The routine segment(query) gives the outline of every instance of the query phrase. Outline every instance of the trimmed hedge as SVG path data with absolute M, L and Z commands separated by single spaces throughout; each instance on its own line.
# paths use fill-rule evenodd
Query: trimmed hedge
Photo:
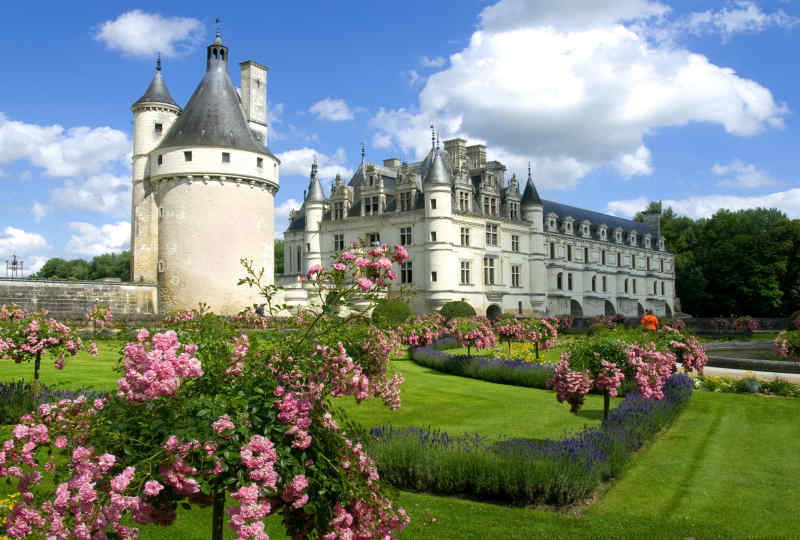
M 407 303 L 399 299 L 382 299 L 377 304 L 373 310 L 371 317 L 373 322 L 380 327 L 386 328 L 389 327 L 397 327 L 413 316 L 413 312 Z
M 466 495 L 494 501 L 500 500 L 516 504 L 548 504 L 565 505 L 577 502 L 590 496 L 600 483 L 618 474 L 635 451 L 673 421 L 689 401 L 693 387 L 692 379 L 684 374 L 675 374 L 668 379 L 664 387 L 664 400 L 644 399 L 636 392 L 631 392 L 601 426 L 587 427 L 561 440 L 506 439 L 495 442 L 476 434 L 453 437 L 444 432 L 429 428 L 396 429 L 391 426 L 374 427 L 366 438 L 367 451 L 376 461 L 381 477 L 399 488 L 450 495 Z
M 440 311 L 441 315 L 448 321 L 454 318 L 463 317 L 471 317 L 476 315 L 474 308 L 466 302 L 462 301 L 454 301 L 452 302 L 448 302 L 443 305 Z

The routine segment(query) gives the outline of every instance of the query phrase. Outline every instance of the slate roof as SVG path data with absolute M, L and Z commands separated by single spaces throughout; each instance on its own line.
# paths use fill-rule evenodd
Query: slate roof
M 531 205 L 541 205 L 542 201 L 539 196 L 538 192 L 536 189 L 531 176 L 529 176 L 527 181 L 523 195 L 521 201 L 522 206 Z
M 142 97 L 133 104 L 132 107 L 144 103 L 162 103 L 171 105 L 178 107 L 177 103 L 172 98 L 167 88 L 160 70 L 160 63 L 150 84 Z
M 649 233 L 653 235 L 654 243 L 654 249 L 657 244 L 657 239 L 654 234 L 646 224 L 627 219 L 575 207 L 552 201 L 542 200 L 543 212 L 546 221 L 548 213 L 555 213 L 562 220 L 567 217 L 572 217 L 577 224 L 585 220 L 591 221 L 591 237 L 599 241 L 599 226 L 605 224 L 610 231 L 606 240 L 613 243 L 613 231 L 617 228 L 621 228 L 627 233 L 634 231 L 640 236 L 637 239 L 637 245 L 642 248 L 644 235 Z

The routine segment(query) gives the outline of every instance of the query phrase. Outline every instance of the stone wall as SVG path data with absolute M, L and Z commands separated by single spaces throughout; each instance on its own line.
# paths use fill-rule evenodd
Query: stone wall
M 158 299 L 157 286 L 153 284 L 143 284 L 90 281 L 19 279 L 0 278 L 0 304 L 14 303 L 32 311 L 46 309 L 56 318 L 67 319 L 82 319 L 88 309 L 95 304 L 109 305 L 115 317 L 121 316 L 135 318 L 140 315 L 158 314 Z

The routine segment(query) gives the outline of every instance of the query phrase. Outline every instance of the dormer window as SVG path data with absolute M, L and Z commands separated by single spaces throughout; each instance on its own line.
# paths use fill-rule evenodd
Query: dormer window
M 659 250 L 665 250 L 665 240 L 663 237 L 659 239 Z
M 644 240 L 645 246 L 647 249 L 651 248 L 651 237 L 648 233 L 648 235 L 646 235 Z
M 584 238 L 588 238 L 590 235 L 590 223 L 587 221 L 583 221 L 581 225 L 581 234 Z
M 605 225 L 601 225 L 600 230 L 600 239 L 604 241 L 608 240 L 607 239 L 607 228 Z
M 637 234 L 635 231 L 631 231 L 629 236 L 630 242 L 630 243 L 632 246 L 636 246 L 637 244 Z
M 571 217 L 567 217 L 564 221 L 564 232 L 567 234 L 573 234 L 573 227 L 574 221 Z
M 623 239 L 623 233 L 622 229 L 616 229 L 615 232 L 615 240 L 617 243 L 621 243 Z

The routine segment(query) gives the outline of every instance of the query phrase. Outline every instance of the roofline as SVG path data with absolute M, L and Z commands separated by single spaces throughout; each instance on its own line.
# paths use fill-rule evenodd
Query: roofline
M 247 61 L 240 62 L 239 65 L 241 67 L 247 64 L 251 64 L 263 69 L 268 72 L 269 68 L 269 67 L 259 63 L 253 60 L 245 60 Z

